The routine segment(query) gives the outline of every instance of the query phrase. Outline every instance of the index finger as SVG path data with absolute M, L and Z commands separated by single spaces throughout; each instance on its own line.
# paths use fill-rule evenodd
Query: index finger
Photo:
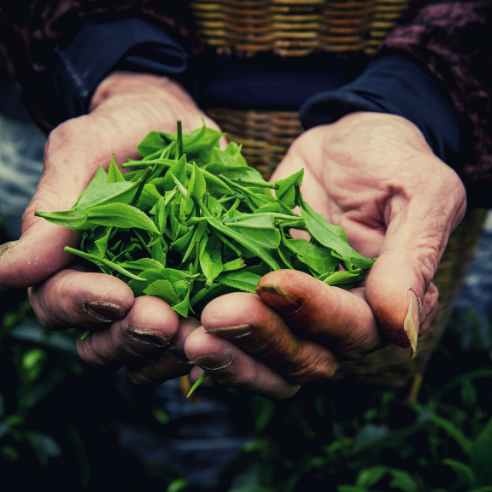
M 315 341 L 327 347 L 336 354 L 347 359 L 358 358 L 383 346 L 385 342 L 378 328 L 373 312 L 365 300 L 363 288 L 346 291 L 339 288 L 330 286 L 302 272 L 289 270 L 280 270 L 265 275 L 258 284 L 256 291 L 261 300 L 278 312 L 286 323 L 296 334 Z
M 262 361 L 290 381 L 298 384 L 332 377 L 338 367 L 337 360 L 331 351 L 315 342 L 298 337 L 289 328 L 279 314 L 273 310 L 254 295 L 239 292 L 225 295 L 210 302 L 203 311 L 201 320 L 207 334 L 226 339 L 238 348 Z M 213 342 L 208 340 L 207 344 L 214 353 Z M 205 345 L 202 339 L 200 345 Z

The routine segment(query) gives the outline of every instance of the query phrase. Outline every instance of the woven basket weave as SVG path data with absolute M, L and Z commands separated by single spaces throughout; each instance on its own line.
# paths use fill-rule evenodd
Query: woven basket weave
M 340 52 L 349 52 L 362 51 L 369 55 L 374 53 L 380 43 L 398 23 L 399 19 L 408 6 L 410 0 L 307 0 L 303 1 L 285 0 L 218 0 L 210 2 L 205 0 L 193 0 L 190 4 L 197 31 L 203 44 L 214 47 L 220 52 L 235 52 L 250 55 L 260 52 L 271 51 L 281 56 L 303 56 L 317 51 Z
M 344 363 L 335 376 L 334 380 L 348 378 L 364 383 L 384 385 L 394 387 L 406 387 L 422 374 L 444 331 L 446 318 L 450 313 L 464 275 L 469 265 L 481 235 L 482 225 L 487 211 L 483 209 L 469 210 L 459 226 L 450 237 L 448 245 L 440 264 L 434 280 L 440 294 L 439 308 L 431 326 L 418 340 L 418 348 L 416 358 L 409 360 L 410 349 L 402 349 L 395 346 L 388 346 L 367 356 L 362 360 Z M 294 139 L 303 131 L 295 112 L 236 110 L 213 108 L 206 111 L 228 135 L 230 139 L 243 144 L 243 153 L 248 163 L 259 170 L 264 178 L 268 179 Z

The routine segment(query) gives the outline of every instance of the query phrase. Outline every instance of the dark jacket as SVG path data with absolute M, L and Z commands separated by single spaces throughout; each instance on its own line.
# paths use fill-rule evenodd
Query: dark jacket
M 471 144 L 468 157 L 458 170 L 465 184 L 479 187 L 488 186 L 492 181 L 492 68 L 492 2 L 485 0 L 426 2 L 413 2 L 405 23 L 394 29 L 384 43 L 383 48 L 406 53 L 427 67 L 442 84 L 452 101 L 464 128 L 469 128 Z M 0 45 L 7 66 L 20 85 L 24 103 L 32 119 L 47 131 L 66 119 L 66 114 L 54 92 L 53 81 L 53 52 L 58 41 L 70 39 L 71 33 L 77 33 L 87 21 L 100 21 L 112 18 L 136 17 L 166 28 L 167 32 L 180 41 L 193 56 L 199 56 L 200 46 L 193 34 L 191 17 L 185 2 L 145 0 L 94 0 L 83 2 L 72 0 L 20 0 L 14 3 L 3 0 L 0 6 Z

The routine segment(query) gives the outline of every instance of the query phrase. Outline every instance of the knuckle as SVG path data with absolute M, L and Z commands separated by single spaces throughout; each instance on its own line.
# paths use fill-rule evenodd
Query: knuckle
M 128 370 L 128 375 L 131 382 L 136 385 L 141 386 L 153 384 L 155 382 L 153 378 L 149 378 L 147 373 L 146 375 L 142 369 L 131 369 L 133 370 Z
M 107 369 L 113 369 L 118 367 L 121 365 L 116 357 L 115 359 L 116 352 L 112 347 L 112 342 L 109 337 L 101 332 L 94 332 L 84 341 L 77 340 L 77 349 L 82 360 L 90 366 L 94 368 Z
M 82 118 L 70 119 L 68 120 L 58 126 L 51 131 L 48 137 L 45 148 L 45 154 L 48 158 L 51 154 L 56 153 L 71 143 L 73 139 L 80 135 L 81 122 L 85 121 L 83 116 Z
M 331 378 L 335 374 L 337 367 L 332 361 L 327 359 L 322 353 L 318 354 L 313 354 L 305 359 L 305 360 L 296 365 L 286 376 L 288 380 L 296 384 L 302 384 L 327 379 Z
M 93 335 L 83 342 L 77 341 L 77 349 L 79 356 L 82 360 L 84 362 L 91 367 L 96 368 L 101 367 L 100 361 L 96 353 L 93 348 L 91 339 Z

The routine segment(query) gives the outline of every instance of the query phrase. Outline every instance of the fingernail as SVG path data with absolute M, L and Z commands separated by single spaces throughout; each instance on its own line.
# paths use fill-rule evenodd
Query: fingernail
M 410 358 L 413 359 L 416 354 L 418 337 L 419 325 L 419 316 L 421 308 L 421 303 L 419 297 L 413 289 L 409 289 L 408 294 L 408 309 L 406 317 L 404 323 L 404 330 L 409 340 L 411 349 Z
M 100 321 L 105 322 L 112 322 L 120 319 L 124 317 L 124 313 L 121 312 L 121 308 L 118 306 L 113 304 L 97 301 L 95 302 L 87 302 L 83 304 L 82 309 L 87 313 Z
M 228 339 L 236 339 L 245 337 L 252 333 L 252 327 L 248 323 L 244 325 L 240 325 L 231 327 L 217 328 L 210 329 L 205 333 Z
M 13 248 L 19 242 L 17 241 L 11 241 L 0 245 L 0 257 L 9 250 Z
M 262 285 L 256 288 L 256 292 L 264 301 L 282 314 L 291 315 L 295 314 L 303 308 L 303 304 L 298 300 L 293 297 L 280 287 L 272 285 Z
M 182 346 L 174 346 L 166 349 L 164 353 L 166 356 L 174 362 L 182 364 L 189 364 L 190 362 L 188 358 L 186 356 L 184 352 L 184 347 Z
M 163 337 L 160 333 L 151 332 L 138 329 L 131 327 L 125 329 L 125 333 L 132 339 L 144 344 L 152 346 L 158 348 L 162 348 L 167 346 L 170 342 L 167 338 Z
M 197 365 L 205 370 L 212 371 L 222 369 L 229 367 L 232 363 L 234 359 L 234 354 L 216 353 L 206 354 L 198 357 L 190 363 Z

